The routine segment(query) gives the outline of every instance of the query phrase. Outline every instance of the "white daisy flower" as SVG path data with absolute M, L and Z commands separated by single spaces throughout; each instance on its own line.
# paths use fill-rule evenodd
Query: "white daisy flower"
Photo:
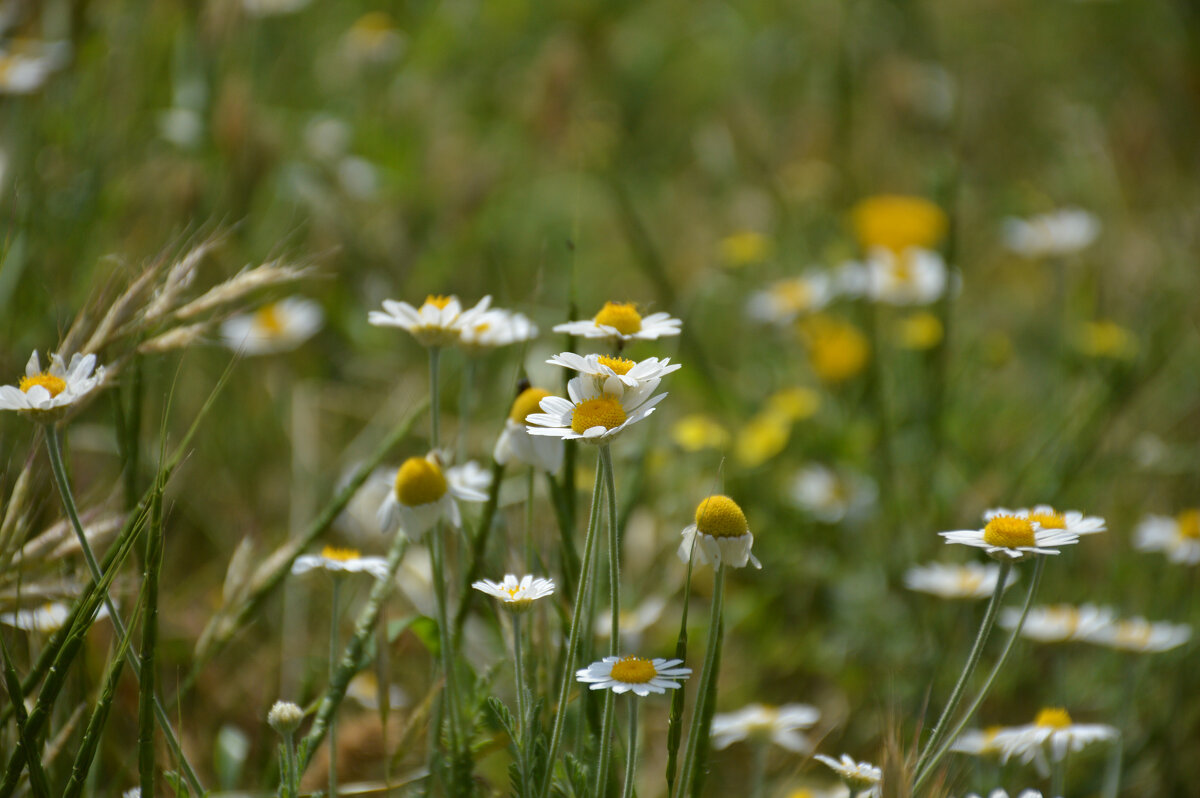
M 541 401 L 551 395 L 547 390 L 531 387 L 520 392 L 513 404 L 503 430 L 494 447 L 493 456 L 496 462 L 502 465 L 515 461 L 554 474 L 558 472 L 564 457 L 565 444 L 562 438 L 530 435 L 527 426 L 527 420 L 530 415 L 539 414 Z
M 46 42 L 26 40 L 7 42 L 5 47 L 0 48 L 0 94 L 11 94 L 20 95 L 34 93 L 44 86 L 51 74 L 64 66 L 69 59 L 70 45 L 66 42 Z
M 1118 620 L 1089 634 L 1086 638 L 1088 642 L 1120 650 L 1144 653 L 1157 653 L 1171 650 L 1187 643 L 1190 639 L 1192 631 L 1189 625 L 1164 622 L 1150 622 L 1141 617 L 1125 620 Z
M 610 689 L 617 694 L 632 692 L 644 698 L 652 693 L 663 694 L 668 689 L 676 689 L 681 686 L 680 682 L 688 678 L 692 672 L 690 668 L 678 667 L 683 661 L 678 659 L 645 659 L 633 656 L 620 657 L 610 656 L 577 671 L 576 680 L 590 685 L 590 690 Z
M 1112 609 L 1086 604 L 1079 607 L 1064 604 L 1060 605 L 1031 607 L 1021 629 L 1021 636 L 1043 643 L 1051 643 L 1090 640 L 1092 636 L 1113 624 L 1115 619 Z M 1006 608 L 1001 614 L 1000 623 L 1003 628 L 1014 629 L 1020 621 L 1021 611 L 1015 608 Z
M 623 644 L 636 648 L 640 645 L 644 633 L 660 619 L 668 602 L 660 596 L 649 596 L 635 608 L 631 610 L 622 609 L 619 619 L 620 638 Z M 611 607 L 603 611 L 594 621 L 595 634 L 599 637 L 607 640 L 612 634 L 612 618 Z
M 746 313 L 752 319 L 764 323 L 786 326 L 803 314 L 818 311 L 827 306 L 836 296 L 834 283 L 828 274 L 813 271 L 800 275 L 774 282 L 765 289 L 751 294 L 746 305 Z
M 1184 511 L 1174 518 L 1156 515 L 1148 516 L 1139 523 L 1135 531 L 1134 547 L 1144 551 L 1164 551 L 1171 562 L 1190 565 L 1200 563 L 1200 509 L 1193 508 Z
M 996 743 L 1001 750 L 1001 757 L 1004 762 L 1015 757 L 1025 764 L 1034 763 L 1040 774 L 1049 775 L 1049 762 L 1059 762 L 1069 753 L 1079 752 L 1092 743 L 1115 740 L 1119 735 L 1118 730 L 1111 726 L 1099 724 L 1075 724 L 1064 708 L 1049 708 L 1040 710 L 1033 724 L 1007 728 L 997 732 Z
M 498 308 L 492 308 L 480 314 L 461 329 L 461 344 L 468 353 L 479 353 L 500 347 L 532 340 L 538 335 L 538 327 L 529 318 L 520 313 Z
M 983 529 L 950 531 L 939 533 L 948 542 L 984 548 L 988 555 L 999 560 L 1021 561 L 1037 554 L 1059 554 L 1058 547 L 1078 543 L 1079 535 L 1063 530 L 1042 530 L 1039 524 L 1026 517 L 1020 517 L 1002 509 L 988 511 L 985 515 L 987 522 Z
M 853 297 L 862 297 L 875 302 L 904 306 L 932 304 L 949 290 L 957 290 L 957 278 L 947 266 L 938 252 L 910 247 L 898 255 L 887 248 L 872 248 L 865 263 L 850 262 L 840 265 L 834 275 L 834 282 L 840 293 Z
M 122 793 L 122 798 L 141 798 L 141 787 L 135 787 Z
M 904 584 L 908 589 L 950 599 L 980 599 L 989 597 L 994 593 L 999 575 L 999 566 L 995 564 L 984 564 L 971 562 L 964 564 L 932 563 L 908 569 L 904 577 Z M 1004 588 L 1011 586 L 1017 579 L 1017 573 L 1010 571 Z
M 490 306 L 491 296 L 486 296 L 470 309 L 464 310 L 456 296 L 445 296 L 429 295 L 418 309 L 407 303 L 388 299 L 383 301 L 383 311 L 370 311 L 368 319 L 372 325 L 399 327 L 412 334 L 420 344 L 429 347 L 449 346 L 459 343 L 464 329 L 475 324 Z
M 877 499 L 878 491 L 874 481 L 866 475 L 854 472 L 840 473 L 821 464 L 812 463 L 805 466 L 792 477 L 790 496 L 795 504 L 823 523 L 837 523 L 849 518 L 856 518 L 867 514 Z
M 335 574 L 348 573 L 368 573 L 376 579 L 387 579 L 387 560 L 381 557 L 364 557 L 356 549 L 325 546 L 319 555 L 302 555 L 294 561 L 291 572 L 294 575 L 301 575 L 316 569 L 322 569 Z
M 867 762 L 857 762 L 846 754 L 841 755 L 840 761 L 823 754 L 816 754 L 815 758 L 835 771 L 856 796 L 878 796 L 881 790 L 882 774 L 882 769 Z
M 812 727 L 820 718 L 820 712 L 814 707 L 804 704 L 788 704 L 777 707 L 758 704 L 751 704 L 736 712 L 716 714 L 712 717 L 711 734 L 712 744 L 715 749 L 723 749 L 734 743 L 747 740 L 773 743 L 789 751 L 808 754 L 812 748 L 811 742 L 800 730 Z
M 556 589 L 553 580 L 525 575 L 520 580 L 513 574 L 506 574 L 501 582 L 486 580 L 477 581 L 472 584 L 473 588 L 502 601 L 504 608 L 512 612 L 524 612 L 531 608 L 534 601 L 552 595 Z
M 399 527 L 410 537 L 416 540 L 443 518 L 456 526 L 461 526 L 461 517 L 455 499 L 470 501 L 486 501 L 486 494 L 464 483 L 459 477 L 463 471 L 454 469 L 444 472 L 436 453 L 431 453 L 425 457 L 410 457 L 397 471 L 393 486 L 379 508 L 378 517 L 381 530 L 387 535 Z
M 756 568 L 761 568 L 761 564 L 751 552 L 753 537 L 742 509 L 733 499 L 723 495 L 712 495 L 700 502 L 695 513 L 695 522 L 682 530 L 683 540 L 678 551 L 679 558 L 686 563 L 694 551 L 696 562 L 703 564 L 711 562 L 717 567 L 723 563 L 733 568 L 743 568 L 749 562 Z
M 58 631 L 69 617 L 71 608 L 67 603 L 55 601 L 46 603 L 34 609 L 22 609 L 11 612 L 0 613 L 0 624 L 24 630 L 50 634 Z M 107 607 L 101 603 L 94 619 L 98 620 L 109 617 Z
M 262 306 L 252 313 L 237 315 L 226 320 L 221 326 L 221 335 L 226 347 L 249 355 L 270 354 L 294 349 L 314 335 L 323 325 L 324 315 L 320 305 L 314 301 L 298 297 L 290 297 L 280 301 Z
M 486 494 L 492 486 L 492 472 L 474 460 L 467 460 L 462 465 L 446 468 L 446 477 L 452 491 L 484 497 L 480 499 L 470 499 L 474 501 L 481 501 L 486 499 Z
M 994 726 L 982 730 L 974 729 L 966 730 L 955 739 L 949 750 L 955 752 L 978 756 L 986 756 L 999 755 L 1001 751 L 996 742 L 996 735 L 1006 727 Z
M 95 354 L 82 355 L 77 353 L 71 356 L 69 365 L 65 365 L 63 358 L 57 354 L 51 354 L 49 370 L 42 371 L 37 351 L 34 351 L 27 363 L 25 376 L 19 382 L 18 386 L 0 386 L 0 409 L 13 410 L 27 414 L 36 420 L 52 421 L 61 417 L 69 407 L 86 396 L 103 383 L 105 372 L 104 367 L 97 367 Z
M 1008 515 L 1036 522 L 1041 530 L 1062 530 L 1079 536 L 1106 531 L 1105 519 L 1095 516 L 1087 516 L 1077 511 L 1058 512 L 1052 506 L 1043 504 L 1031 508 L 1023 508 L 1012 510 L 1001 508 L 990 510 L 984 514 L 985 521 L 989 521 L 994 517 L 1001 515 Z
M 1043 798 L 1042 793 L 1032 789 L 1025 789 L 1018 794 L 1014 794 L 1014 798 Z M 988 793 L 986 798 L 1009 798 L 1008 792 L 1001 788 L 997 788 Z M 983 798 L 978 793 L 970 793 L 964 798 Z
M 653 313 L 643 318 L 633 303 L 606 302 L 593 319 L 559 324 L 553 328 L 554 332 L 590 338 L 609 338 L 624 343 L 637 339 L 644 340 L 654 340 L 661 337 L 680 335 L 681 321 L 664 312 Z
M 589 378 L 582 376 L 571 379 L 568 384 L 569 401 L 560 397 L 550 396 L 543 398 L 540 403 L 541 412 L 527 415 L 527 430 L 531 435 L 553 436 L 568 440 L 581 439 L 588 443 L 608 444 L 628 428 L 650 415 L 656 406 L 667 394 L 652 395 L 659 383 L 657 379 L 641 382 L 635 387 L 626 387 L 620 381 L 611 381 L 602 388 Z
M 611 387 L 607 387 L 610 380 L 614 380 L 629 388 L 636 388 L 640 383 L 652 380 L 657 381 L 664 376 L 681 368 L 680 364 L 670 365 L 670 358 L 661 359 L 654 357 L 639 361 L 613 356 L 592 354 L 582 355 L 569 352 L 564 352 L 550 358 L 547 363 L 576 371 L 593 379 L 603 389 L 614 393 L 619 386 L 614 383 Z
M 1096 216 L 1079 208 L 1065 208 L 1050 213 L 1025 219 L 1010 217 L 1003 222 L 1002 237 L 1006 247 L 1017 254 L 1030 258 L 1067 255 L 1080 251 L 1093 243 L 1100 233 L 1101 226 Z

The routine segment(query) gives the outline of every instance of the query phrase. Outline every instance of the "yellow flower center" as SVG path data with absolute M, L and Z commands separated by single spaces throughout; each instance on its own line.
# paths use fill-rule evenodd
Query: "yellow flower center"
M 1118 644 L 1140 648 L 1147 646 L 1151 641 L 1152 627 L 1147 623 L 1133 623 L 1125 621 L 1118 623 L 1114 638 Z
M 748 532 L 748 523 L 740 506 L 729 497 L 722 495 L 713 495 L 705 499 L 698 505 L 695 515 L 696 526 L 701 533 L 714 537 L 740 537 Z
M 440 310 L 444 309 L 448 305 L 452 298 L 452 296 L 433 295 L 428 295 L 425 300 L 424 304 L 433 306 Z
M 789 793 L 787 798 L 816 798 L 815 794 L 810 790 L 803 788 L 799 788 Z
M 1030 520 L 1013 516 L 1000 515 L 989 521 L 984 530 L 983 539 L 988 545 L 1008 548 L 1027 547 L 1035 546 L 1035 538 L 1033 526 Z
M 1188 539 L 1200 539 L 1200 509 L 1189 509 L 1179 514 L 1177 518 L 1178 529 L 1180 537 Z
M 594 318 L 594 322 L 598 325 L 613 327 L 624 335 L 630 335 L 641 330 L 642 317 L 637 311 L 633 303 L 607 302 Z
M 358 550 L 351 548 L 343 548 L 331 546 L 326 546 L 322 548 L 321 557 L 327 560 L 342 562 L 358 559 L 362 556 Z
M 49 393 L 51 397 L 55 397 L 67 388 L 65 380 L 60 377 L 44 372 L 31 377 L 27 376 L 20 379 L 19 388 L 22 392 L 27 393 L 35 386 L 41 386 Z
M 604 355 L 598 357 L 599 363 L 612 369 L 617 375 L 625 375 L 636 365 L 635 361 L 624 358 Z
M 580 434 L 593 427 L 602 426 L 606 429 L 612 429 L 621 425 L 626 421 L 627 416 L 620 402 L 614 398 L 606 396 L 587 400 L 575 406 L 572 417 L 571 426 L 573 431 Z
M 930 249 L 942 239 L 947 228 L 946 215 L 938 206 L 921 197 L 882 195 L 865 199 L 857 204 L 852 211 L 852 222 L 861 245 L 865 248 L 879 247 L 886 248 L 898 254 L 911 247 Z
M 979 589 L 983 582 L 983 576 L 977 572 L 970 571 L 964 568 L 960 570 L 957 575 L 957 587 L 962 592 L 973 592 Z
M 1034 724 L 1035 726 L 1060 729 L 1067 728 L 1072 725 L 1072 721 L 1067 711 L 1063 708 L 1043 708 L 1037 715 Z
M 809 307 L 813 299 L 813 293 L 808 283 L 800 279 L 783 281 L 775 284 L 770 290 L 783 309 L 789 311 L 803 311 Z
M 283 332 L 284 324 L 283 318 L 276 303 L 272 303 L 259 308 L 254 315 L 255 322 L 259 329 L 271 336 L 278 335 Z
M 1029 520 L 1038 523 L 1042 529 L 1047 529 L 1066 530 L 1066 524 L 1064 516 L 1056 511 L 1051 510 L 1048 512 L 1037 512 L 1029 514 Z
M 540 405 L 541 400 L 551 395 L 548 391 L 538 388 L 531 387 L 524 390 L 518 395 L 511 408 L 509 417 L 513 422 L 523 423 L 530 414 L 541 412 Z
M 432 503 L 442 498 L 447 490 L 447 483 L 440 467 L 426 458 L 412 457 L 405 461 L 397 473 L 395 484 L 396 495 L 401 503 L 409 507 Z
M 611 672 L 612 679 L 622 682 L 642 684 L 650 682 L 658 673 L 651 661 L 628 655 L 613 665 Z

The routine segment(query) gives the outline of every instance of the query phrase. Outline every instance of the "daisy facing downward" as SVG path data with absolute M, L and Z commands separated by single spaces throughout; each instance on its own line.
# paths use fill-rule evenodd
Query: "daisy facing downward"
M 745 567 L 748 562 L 761 569 L 761 563 L 751 553 L 753 538 L 744 513 L 735 501 L 725 495 L 713 495 L 701 501 L 695 512 L 695 522 L 682 530 L 683 540 L 678 551 L 680 559 L 686 562 L 692 555 L 694 543 L 695 560 L 703 565 L 711 561 L 715 566 L 726 565 L 737 568 Z
M 486 494 L 463 482 L 460 469 L 451 469 L 444 471 L 437 455 L 432 452 L 425 457 L 411 457 L 398 469 L 393 487 L 379 508 L 378 517 L 381 530 L 385 533 L 393 532 L 398 526 L 412 539 L 418 538 L 435 525 L 439 519 L 444 517 L 456 526 L 461 526 L 461 518 L 455 499 L 480 502 L 486 500 Z
M 560 397 L 549 396 L 542 399 L 540 405 L 542 412 L 529 414 L 526 418 L 528 434 L 559 437 L 568 440 L 580 439 L 593 444 L 608 444 L 629 427 L 650 415 L 656 406 L 667 394 L 651 395 L 660 383 L 658 379 L 648 380 L 631 389 L 612 379 L 601 388 L 589 377 L 572 378 L 568 384 L 569 401 Z

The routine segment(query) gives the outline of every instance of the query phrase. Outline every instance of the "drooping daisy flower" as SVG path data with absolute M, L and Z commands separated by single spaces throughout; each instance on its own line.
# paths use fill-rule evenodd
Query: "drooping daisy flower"
M 605 304 L 593 319 L 558 324 L 552 329 L 556 332 L 588 338 L 609 338 L 624 343 L 637 339 L 644 340 L 654 340 L 661 337 L 680 335 L 681 321 L 664 312 L 653 313 L 643 318 L 634 303 L 611 302 Z
M 1164 652 L 1178 647 L 1188 642 L 1191 637 L 1191 627 L 1186 624 L 1174 624 L 1166 622 L 1150 622 L 1140 616 L 1125 620 L 1118 620 L 1104 627 L 1092 631 L 1086 638 L 1087 642 L 1120 650 L 1143 653 L 1155 653 Z
M 1038 554 L 1059 554 L 1058 547 L 1078 543 L 1079 535 L 1063 530 L 1042 530 L 1038 522 L 1011 514 L 1004 514 L 1004 510 L 989 510 L 985 517 L 987 521 L 984 529 L 951 531 L 939 533 L 948 542 L 984 548 L 988 555 L 998 560 L 1021 561 Z
M 452 473 L 454 469 L 444 472 L 436 453 L 431 453 L 425 457 L 410 457 L 397 471 L 393 487 L 379 508 L 378 518 L 381 529 L 385 534 L 392 532 L 398 526 L 411 538 L 418 538 L 435 525 L 443 517 L 455 526 L 461 526 L 461 518 L 455 499 L 470 501 L 485 501 L 486 494 L 465 484 Z
M 1076 208 L 1065 208 L 1050 213 L 1025 219 L 1010 217 L 1003 222 L 1002 236 L 1005 246 L 1012 251 L 1024 257 L 1033 258 L 1068 255 L 1086 248 L 1100 235 L 1100 223 L 1092 213 Z
M 555 589 L 553 580 L 525 575 L 519 581 L 514 574 L 506 574 L 501 582 L 486 580 L 477 581 L 472 584 L 473 588 L 500 600 L 507 611 L 514 612 L 524 612 L 531 608 L 534 601 L 553 594 Z
M 792 323 L 801 315 L 821 310 L 835 297 L 834 287 L 829 275 L 819 272 L 812 272 L 774 282 L 764 290 L 753 293 L 747 301 L 746 312 L 751 319 L 768 324 L 785 325 Z
M 1155 515 L 1148 516 L 1139 523 L 1135 531 L 1134 548 L 1145 551 L 1164 551 L 1171 562 L 1192 565 L 1200 563 L 1200 509 L 1192 508 L 1182 512 L 1174 518 Z
M 248 355 L 270 354 L 294 349 L 307 340 L 322 327 L 324 318 L 320 305 L 313 301 L 298 297 L 290 297 L 280 301 L 264 305 L 252 313 L 239 315 L 227 319 L 221 326 L 221 336 L 226 346 Z
M 1069 753 L 1079 752 L 1092 743 L 1117 739 L 1119 732 L 1114 727 L 1100 724 L 1075 724 L 1064 708 L 1046 708 L 1039 712 L 1033 724 L 1003 729 L 996 734 L 996 744 L 1001 748 L 1001 757 L 1005 762 L 1014 757 L 1026 764 L 1032 762 L 1043 775 L 1048 775 L 1050 762 L 1059 762 Z
M 820 712 L 814 707 L 804 704 L 789 704 L 776 707 L 759 704 L 751 704 L 736 712 L 713 715 L 711 730 L 712 746 L 719 750 L 744 740 L 769 742 L 796 753 L 809 753 L 812 748 L 811 742 L 800 730 L 812 727 L 820 718 Z
M 470 309 L 464 310 L 457 296 L 445 296 L 429 295 L 418 309 L 403 301 L 383 300 L 383 311 L 370 311 L 368 319 L 372 325 L 399 327 L 412 334 L 420 344 L 429 347 L 449 346 L 459 343 L 464 329 L 475 324 L 490 306 L 491 296 L 486 296 Z
M 82 355 L 77 353 L 71 356 L 69 365 L 65 365 L 62 356 L 52 353 L 50 367 L 45 372 L 41 368 L 38 354 L 35 350 L 27 363 L 26 374 L 19 382 L 18 386 L 0 386 L 0 409 L 13 410 L 24 413 L 38 421 L 54 421 L 61 417 L 71 405 L 83 398 L 103 383 L 105 371 L 103 366 L 97 367 L 95 354 Z
M 1025 518 L 1037 523 L 1041 531 L 1062 530 L 1079 536 L 1106 531 L 1105 519 L 1094 516 L 1085 516 L 1079 511 L 1058 512 L 1052 506 L 1043 504 L 1030 509 L 1026 508 L 1011 510 L 1000 508 L 987 511 L 984 516 L 985 521 L 989 521 L 994 517 L 1007 515 L 1019 518 Z
M 71 607 L 67 603 L 54 601 L 33 609 L 20 609 L 13 612 L 0 613 L 0 623 L 9 626 L 27 631 L 33 631 L 48 634 L 58 631 L 70 616 Z M 108 617 L 108 608 L 101 603 L 94 619 L 99 620 Z
M 634 648 L 639 646 L 644 632 L 660 619 L 667 604 L 666 600 L 659 596 L 650 596 L 635 608 L 631 610 L 622 609 L 619 619 L 620 638 L 622 643 Z M 606 639 L 611 636 L 612 624 L 611 607 L 598 614 L 594 622 L 595 633 L 598 637 Z
M 857 518 L 866 515 L 875 503 L 878 493 L 875 483 L 869 476 L 855 472 L 839 473 L 823 465 L 812 463 L 802 468 L 792 479 L 790 495 L 794 503 L 820 521 L 832 524 L 848 518 Z
M 632 692 L 636 695 L 644 697 L 653 693 L 664 694 L 667 689 L 677 689 L 692 673 L 690 668 L 678 667 L 683 661 L 678 659 L 645 659 L 634 656 L 609 656 L 576 672 L 577 681 L 590 685 L 590 690 L 610 689 L 617 694 Z
M 559 437 L 566 440 L 581 439 L 588 443 L 608 444 L 628 428 L 650 415 L 656 406 L 667 394 L 651 395 L 660 383 L 657 379 L 642 381 L 635 387 L 626 387 L 619 381 L 611 381 L 601 388 L 590 377 L 580 376 L 570 380 L 568 384 L 569 400 L 550 395 L 539 402 L 542 413 L 530 413 L 526 418 L 528 434 Z
M 468 353 L 477 354 L 501 347 L 532 340 L 538 333 L 538 327 L 527 317 L 520 313 L 499 308 L 492 308 L 478 315 L 461 329 L 461 344 Z
M 547 363 L 576 371 L 591 378 L 603 390 L 615 392 L 619 385 L 608 386 L 609 380 L 616 380 L 626 387 L 635 389 L 640 384 L 651 380 L 658 381 L 664 376 L 681 368 L 679 364 L 670 365 L 670 358 L 651 357 L 641 361 L 635 361 L 620 357 L 593 354 L 581 355 L 570 352 L 564 352 L 550 358 Z
M 1079 607 L 1064 604 L 1060 605 L 1031 607 L 1021 629 L 1021 636 L 1043 643 L 1051 643 L 1089 640 L 1094 635 L 1113 624 L 1115 617 L 1111 608 L 1085 604 Z M 1014 608 L 1007 608 L 1001 613 L 1000 624 L 1005 628 L 1014 629 L 1020 621 L 1021 611 Z
M 503 430 L 494 447 L 493 456 L 497 463 L 504 465 L 514 461 L 554 474 L 558 472 L 563 460 L 565 444 L 561 438 L 530 435 L 527 428 L 528 416 L 540 413 L 540 402 L 551 395 L 547 390 L 531 387 L 520 392 L 513 404 Z
M 999 570 L 999 565 L 970 562 L 965 564 L 935 563 L 912 567 L 905 573 L 904 582 L 908 589 L 950 599 L 980 599 L 990 597 L 995 591 Z M 1004 588 L 1011 586 L 1017 580 L 1017 573 L 1010 572 Z
M 947 215 L 935 204 L 921 197 L 897 195 L 878 195 L 864 199 L 855 205 L 851 213 L 851 220 L 861 247 L 865 250 L 881 248 L 898 253 L 911 248 L 933 249 L 942 240 L 948 227 Z
M 303 555 L 297 558 L 293 564 L 291 574 L 300 575 L 316 569 L 326 570 L 334 574 L 349 573 L 368 573 L 376 579 L 387 579 L 387 561 L 381 557 L 364 557 L 356 549 L 325 546 L 319 555 Z
M 712 495 L 700 502 L 695 513 L 695 522 L 682 530 L 683 540 L 678 551 L 680 559 L 686 563 L 694 551 L 696 562 L 703 564 L 711 561 L 715 567 L 723 564 L 736 568 L 743 568 L 748 562 L 761 569 L 761 564 L 751 553 L 753 538 L 743 511 L 735 501 L 725 495 Z
M 840 761 L 823 754 L 816 754 L 815 758 L 836 772 L 856 796 L 878 796 L 881 790 L 882 774 L 882 769 L 867 762 L 857 762 L 846 754 L 841 755 Z

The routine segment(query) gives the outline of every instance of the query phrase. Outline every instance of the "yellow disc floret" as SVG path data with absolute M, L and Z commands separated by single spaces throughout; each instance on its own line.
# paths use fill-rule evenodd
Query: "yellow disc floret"
M 1045 708 L 1040 710 L 1035 719 L 1034 725 L 1041 727 L 1055 728 L 1058 729 L 1067 728 L 1072 725 L 1072 721 L 1067 711 L 1063 708 Z
M 411 457 L 398 470 L 395 482 L 395 492 L 400 503 L 411 507 L 435 502 L 443 497 L 447 490 L 447 483 L 440 467 L 429 459 L 420 457 Z
M 748 523 L 740 506 L 729 497 L 722 495 L 713 495 L 703 500 L 696 509 L 695 520 L 697 528 L 701 533 L 714 537 L 740 537 L 748 532 Z
M 606 366 L 618 375 L 625 375 L 636 365 L 635 361 L 625 358 L 602 355 L 598 357 L 598 362 L 602 365 Z
M 607 302 L 594 318 L 595 324 L 612 327 L 624 335 L 630 335 L 640 331 L 642 326 L 642 318 L 632 303 Z
M 1177 516 L 1177 523 L 1180 537 L 1188 539 L 1200 539 L 1200 509 L 1190 509 L 1184 511 Z
M 519 423 L 524 423 L 527 417 L 533 413 L 541 412 L 540 405 L 541 400 L 551 395 L 548 391 L 538 388 L 531 387 L 524 390 L 518 395 L 511 408 L 509 416 L 510 420 Z
M 619 682 L 642 684 L 650 682 L 658 673 L 651 661 L 628 655 L 613 665 L 611 672 L 611 678 Z
M 284 328 L 284 323 L 282 315 L 277 304 L 273 303 L 259 308 L 254 315 L 254 320 L 256 325 L 260 331 L 270 336 L 274 336 L 282 333 Z
M 453 297 L 452 296 L 432 295 L 428 295 L 423 303 L 426 305 L 431 305 L 440 310 L 445 309 Z
M 1030 513 L 1029 520 L 1038 524 L 1044 530 L 1049 529 L 1062 530 L 1066 530 L 1066 521 L 1062 514 L 1051 509 L 1047 511 Z
M 619 400 L 608 396 L 587 400 L 575 406 L 572 417 L 571 427 L 574 432 L 581 434 L 594 427 L 601 426 L 610 430 L 623 424 L 626 420 L 627 416 Z
M 989 545 L 1007 548 L 1032 547 L 1036 545 L 1033 523 L 1028 519 L 1005 515 L 999 515 L 989 521 L 984 530 L 983 541 Z
M 322 548 L 321 557 L 327 560 L 339 562 L 346 562 L 352 560 L 359 559 L 361 554 L 358 550 L 351 548 L 343 548 L 332 546 L 326 546 Z
M 67 386 L 65 380 L 60 377 L 47 373 L 41 373 L 36 375 L 23 377 L 20 380 L 18 388 L 23 392 L 28 393 L 34 386 L 40 386 L 46 390 L 52 397 L 56 397 L 65 390 Z

